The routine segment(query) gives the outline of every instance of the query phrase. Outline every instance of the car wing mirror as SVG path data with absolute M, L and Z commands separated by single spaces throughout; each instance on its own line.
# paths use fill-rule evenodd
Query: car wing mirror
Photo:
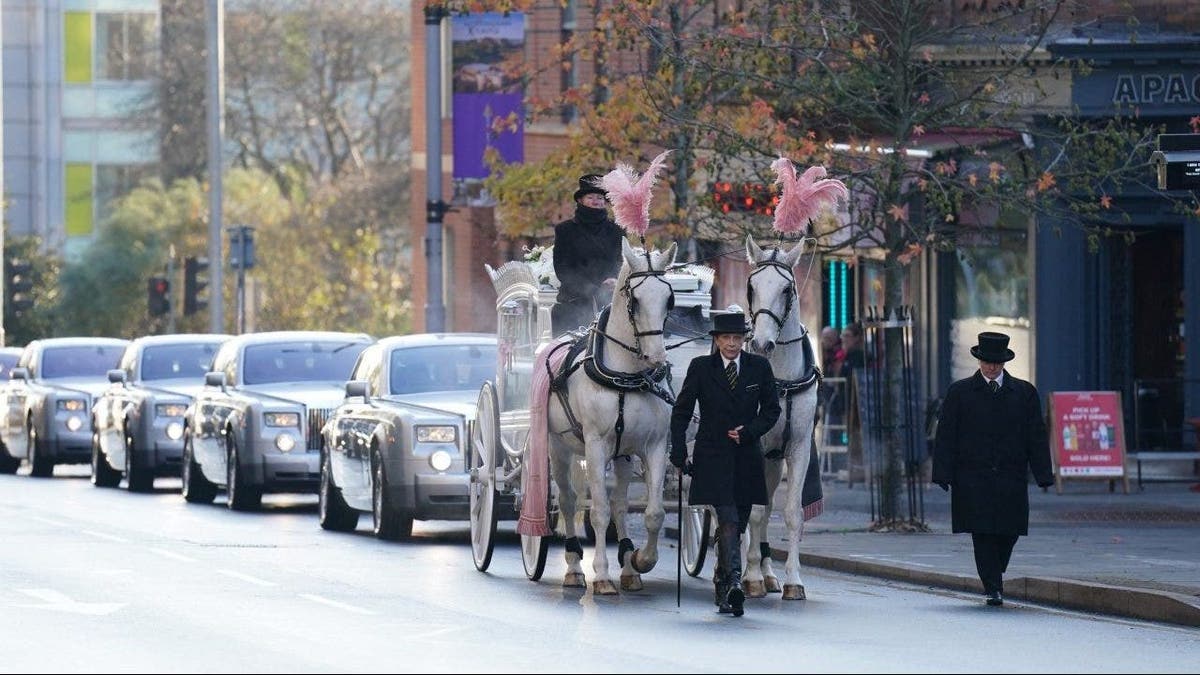
M 29 380 L 29 372 L 27 368 L 21 367 L 13 368 L 10 373 L 10 380 Z
M 119 369 L 114 369 L 107 371 L 107 378 L 109 382 L 115 384 L 124 383 L 126 380 L 126 375 L 124 371 Z
M 345 390 L 347 398 L 354 397 L 362 397 L 365 404 L 370 402 L 368 387 L 368 382 L 359 380 L 351 380 L 346 383 Z
M 223 391 L 225 391 L 226 385 L 225 373 L 222 371 L 212 371 L 205 374 L 205 385 L 208 386 L 218 387 Z

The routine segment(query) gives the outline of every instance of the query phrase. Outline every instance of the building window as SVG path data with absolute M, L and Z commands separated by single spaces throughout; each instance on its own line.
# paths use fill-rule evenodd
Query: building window
M 95 168 L 96 181 L 95 190 L 95 209 L 97 222 L 103 223 L 112 213 L 115 200 L 128 194 L 145 178 L 152 174 L 152 167 L 145 165 L 128 165 L 98 164 Z
M 96 18 L 96 79 L 111 80 L 144 80 L 150 78 L 155 58 L 155 40 L 156 16 L 148 13 L 97 13 Z

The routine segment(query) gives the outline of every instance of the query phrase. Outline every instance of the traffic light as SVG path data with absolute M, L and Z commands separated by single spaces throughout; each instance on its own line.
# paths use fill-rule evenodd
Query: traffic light
M 33 287 L 32 266 L 29 262 L 18 260 L 5 260 L 5 300 L 7 305 L 15 315 L 29 309 L 33 306 L 32 291 Z
M 208 287 L 208 279 L 207 275 L 209 263 L 207 258 L 199 257 L 186 257 L 185 261 L 184 292 L 184 302 L 183 311 L 184 315 L 190 315 L 205 309 L 208 305 L 208 293 L 201 293 Z
M 169 298 L 170 287 L 169 280 L 163 276 L 153 276 L 148 279 L 148 307 L 150 316 L 159 316 L 167 314 L 170 309 L 170 296 Z
M 747 212 L 763 215 L 773 215 L 779 199 L 770 185 L 755 183 L 743 183 L 717 182 L 711 185 L 710 192 L 715 208 L 723 213 L 738 212 Z

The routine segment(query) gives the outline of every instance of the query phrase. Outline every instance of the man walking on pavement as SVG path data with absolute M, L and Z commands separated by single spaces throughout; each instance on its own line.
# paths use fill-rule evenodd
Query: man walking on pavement
M 989 607 L 1003 605 L 1003 577 L 1018 537 L 1027 534 L 1029 518 L 1027 475 L 1031 469 L 1038 487 L 1053 485 L 1053 472 L 1040 399 L 1035 386 L 1004 371 L 1004 364 L 1016 356 L 1008 347 L 1009 337 L 1003 333 L 981 332 L 971 353 L 979 362 L 979 370 L 970 377 L 953 383 L 947 392 L 939 415 L 931 480 L 945 490 L 951 490 L 952 532 L 971 533 L 976 564 Z
M 713 334 L 717 351 L 692 360 L 672 411 L 670 463 L 692 476 L 689 498 L 690 505 L 712 505 L 717 515 L 718 564 L 714 576 L 715 600 L 720 612 L 739 617 L 744 614 L 740 536 L 745 531 L 753 504 L 768 504 L 760 437 L 774 426 L 781 412 L 772 368 L 765 358 L 741 351 L 749 328 L 740 310 L 714 315 Z M 698 402 L 700 418 L 691 464 L 687 463 L 686 432 Z

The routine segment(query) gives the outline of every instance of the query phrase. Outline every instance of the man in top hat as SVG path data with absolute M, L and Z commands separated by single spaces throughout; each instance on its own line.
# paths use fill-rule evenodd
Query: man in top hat
M 620 269 L 622 260 L 621 247 L 622 230 L 608 215 L 606 194 L 599 184 L 600 174 L 586 174 L 579 179 L 579 188 L 574 192 L 575 210 L 573 217 L 556 225 L 553 254 L 554 271 L 560 282 L 556 304 L 552 309 L 552 329 L 555 335 L 591 323 L 598 310 L 611 302 L 612 284 Z
M 978 335 L 978 344 L 969 351 L 979 362 L 979 369 L 973 376 L 952 383 L 942 404 L 936 435 L 932 480 L 945 490 L 951 489 L 952 525 L 953 533 L 971 533 L 977 570 L 985 593 L 987 606 L 1002 606 L 1003 576 L 1018 537 L 1027 534 L 1029 505 L 1026 479 L 1031 470 L 1039 488 L 1054 484 L 1051 460 L 1039 394 L 1033 385 L 1006 372 L 1003 365 L 1015 357 L 1006 334 L 986 331 Z
M 773 372 L 767 359 L 742 351 L 748 327 L 740 310 L 713 315 L 714 353 L 692 359 L 673 410 L 671 424 L 671 464 L 692 476 L 689 498 L 690 505 L 712 505 L 717 515 L 718 562 L 714 577 L 715 599 L 721 613 L 743 614 L 744 593 L 741 586 L 741 558 L 740 535 L 745 531 L 753 504 L 768 504 L 761 436 L 773 427 L 781 413 Z M 698 402 L 700 419 L 691 461 L 687 462 L 686 432 Z

